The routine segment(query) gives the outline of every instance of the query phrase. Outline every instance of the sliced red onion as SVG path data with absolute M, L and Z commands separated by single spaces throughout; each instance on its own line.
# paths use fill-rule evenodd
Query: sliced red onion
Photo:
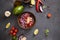
M 39 10 L 42 12 L 43 12 L 43 9 L 41 5 Z

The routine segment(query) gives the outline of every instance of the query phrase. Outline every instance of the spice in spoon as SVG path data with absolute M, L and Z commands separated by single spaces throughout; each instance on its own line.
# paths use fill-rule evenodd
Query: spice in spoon
M 23 35 L 19 36 L 19 39 L 17 40 L 28 40 L 26 39 L 28 38 Z

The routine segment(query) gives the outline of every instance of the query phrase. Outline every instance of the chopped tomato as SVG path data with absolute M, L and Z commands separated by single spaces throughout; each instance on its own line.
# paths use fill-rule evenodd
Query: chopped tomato
M 13 31 L 17 33 L 19 31 L 16 29 Z
M 15 27 L 13 25 L 11 30 L 15 30 Z
M 10 30 L 10 34 L 14 33 L 12 32 L 14 31 Z
M 15 36 L 16 36 L 16 35 L 15 31 L 12 35 Z

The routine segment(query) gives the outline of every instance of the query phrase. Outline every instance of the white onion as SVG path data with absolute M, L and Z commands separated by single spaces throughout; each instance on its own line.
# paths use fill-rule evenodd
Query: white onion
M 5 16 L 8 17 L 12 14 L 11 13 L 10 11 L 5 11 Z

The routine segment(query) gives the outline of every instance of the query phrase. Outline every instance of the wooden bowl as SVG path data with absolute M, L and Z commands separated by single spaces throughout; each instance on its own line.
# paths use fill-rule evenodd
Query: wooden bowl
M 35 16 L 31 12 L 24 12 L 24 13 L 22 13 L 21 15 L 18 16 L 18 24 L 22 29 L 29 29 L 32 28 L 36 21 Z M 29 17 L 31 17 L 32 18 L 32 20 L 29 25 L 28 24 L 26 24 L 26 22 L 25 21 L 23 22 L 23 20 L 26 20 L 22 18 L 23 17 L 23 15 L 26 15 L 27 14 L 30 15 Z M 20 21 L 22 19 L 22 22 Z M 25 25 L 23 26 L 23 25 Z M 25 24 L 24 23 L 25 23 Z M 31 25 L 30 25 L 31 24 Z M 28 26 L 27 25 L 28 25 Z M 30 25 L 30 26 L 29 25 Z

